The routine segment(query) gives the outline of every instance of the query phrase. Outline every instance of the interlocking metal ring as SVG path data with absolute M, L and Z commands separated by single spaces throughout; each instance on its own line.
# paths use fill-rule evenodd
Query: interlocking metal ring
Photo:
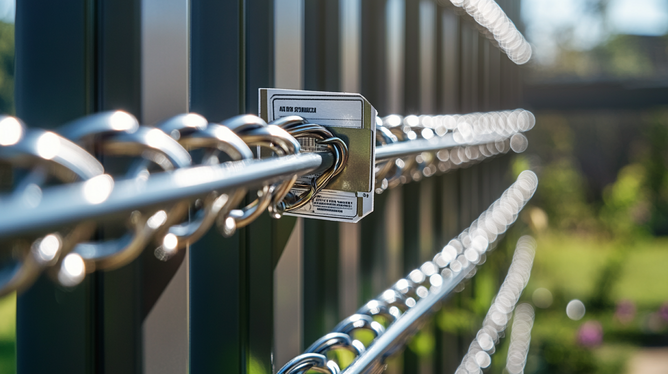
M 139 156 L 156 164 L 164 170 L 191 166 L 191 158 L 187 151 L 173 139 L 159 129 L 140 126 L 132 116 L 124 112 L 113 112 L 99 113 L 94 116 L 84 118 L 63 126 L 60 132 L 76 141 L 90 144 L 91 141 L 100 140 L 100 150 L 105 156 Z M 124 265 L 135 259 L 147 245 L 169 227 L 179 222 L 187 211 L 188 203 L 183 201 L 174 203 L 168 210 L 155 209 L 148 214 L 137 211 L 130 216 L 130 233 L 122 235 L 120 238 L 97 242 L 79 243 L 74 249 L 86 262 L 88 272 L 98 269 L 113 269 Z M 149 165 L 143 160 L 138 160 L 131 165 L 126 177 L 136 179 L 139 183 L 149 176 Z M 164 248 L 164 241 L 157 245 Z
M 405 312 L 408 308 L 406 303 L 407 299 L 402 293 L 394 289 L 388 289 L 379 295 L 376 299 L 383 302 L 387 304 L 388 307 L 397 307 L 401 312 Z
M 389 324 L 395 321 L 399 317 L 400 313 L 392 313 L 389 306 L 385 302 L 374 299 L 367 303 L 357 310 L 356 314 L 362 314 L 370 316 L 380 316 L 384 318 L 387 322 Z
M 402 278 L 395 283 L 391 288 L 396 291 L 405 296 L 410 297 L 415 299 L 418 297 L 416 293 L 416 288 L 417 290 L 418 285 L 411 280 L 406 278 Z
M 220 162 L 218 156 L 221 151 L 233 161 L 253 159 L 253 153 L 243 140 L 227 127 L 216 124 L 208 124 L 205 118 L 193 113 L 174 116 L 156 126 L 176 140 L 188 151 L 192 151 L 200 149 L 205 151 L 202 157 L 202 163 L 208 164 Z M 175 235 L 178 242 L 177 249 L 183 248 L 197 240 L 217 221 L 221 232 L 225 236 L 231 236 L 236 229 L 236 221 L 227 214 L 235 207 L 241 203 L 246 193 L 246 189 L 238 189 L 231 192 L 221 194 L 217 191 L 212 191 L 201 202 L 201 208 L 195 211 L 191 221 L 169 227 L 169 233 Z
M 41 194 L 40 186 L 46 182 L 53 175 L 62 182 L 71 182 L 77 180 L 87 180 L 102 175 L 104 171 L 102 165 L 82 148 L 52 132 L 37 129 L 28 131 L 20 121 L 12 117 L 2 116 L 0 122 L 4 123 L 3 130 L 7 131 L 7 121 L 10 121 L 16 135 L 12 142 L 5 142 L 0 149 L 0 160 L 8 161 L 15 165 L 34 168 L 18 183 L 13 197 L 27 199 L 38 199 Z M 9 265 L 0 270 L 0 295 L 6 294 L 15 289 L 23 289 L 33 283 L 44 268 L 58 264 L 78 241 L 85 240 L 93 233 L 94 225 L 90 223 L 83 223 L 76 226 L 66 235 L 54 233 L 33 241 L 34 237 L 28 237 L 8 243 L 13 249 L 10 253 Z
M 282 129 L 274 125 L 267 125 L 265 121 L 256 116 L 250 115 L 240 115 L 225 121 L 221 124 L 229 128 L 241 138 L 244 142 L 250 146 L 256 146 L 268 149 L 279 156 L 298 154 L 300 150 L 300 146 L 298 142 Z M 237 227 L 242 227 L 247 225 L 258 217 L 265 210 L 276 205 L 289 192 L 298 177 L 296 175 L 281 183 L 273 185 L 265 185 L 258 193 L 258 198 L 241 210 L 233 210 L 230 214 L 231 217 L 235 218 Z
M 397 137 L 400 142 L 410 141 L 420 139 L 425 139 L 425 131 L 428 130 L 433 137 L 433 131 L 422 126 L 418 117 L 413 114 L 402 119 L 400 123 L 396 124 L 387 117 L 389 121 L 383 121 L 390 126 L 389 130 Z M 403 158 L 405 165 L 403 169 L 403 173 L 400 178 L 401 183 L 405 184 L 414 181 L 418 181 L 422 179 L 424 168 L 433 161 L 433 155 L 429 152 L 423 152 L 416 155 Z
M 8 161 L 16 166 L 31 168 L 38 168 L 30 174 L 36 174 L 28 179 L 30 183 L 41 184 L 49 173 L 64 182 L 71 182 L 77 180 L 86 180 L 104 173 L 104 168 L 95 158 L 79 146 L 55 133 L 38 129 L 26 131 L 21 123 L 24 134 L 20 140 L 11 145 L 0 147 L 0 160 Z M 21 192 L 25 182 L 16 188 Z M 0 117 L 0 121 L 8 119 L 13 117 Z
M 291 374 L 304 372 L 311 370 L 321 373 L 330 374 L 339 374 L 340 370 L 337 364 L 333 361 L 329 360 L 323 354 L 310 353 L 306 353 L 296 357 L 283 366 L 276 374 Z
M 277 119 L 271 123 L 284 129 L 292 136 L 297 139 L 303 139 L 310 138 L 315 140 L 316 147 L 321 145 L 334 154 L 335 160 L 331 168 L 314 178 L 310 184 L 295 183 L 295 187 L 307 189 L 297 196 L 291 193 L 282 201 L 278 207 L 280 213 L 297 209 L 304 206 L 314 198 L 320 191 L 326 187 L 331 180 L 343 171 L 347 162 L 349 156 L 347 146 L 343 140 L 333 135 L 331 131 L 320 125 L 307 123 L 309 122 L 300 116 L 288 116 Z
M 388 189 L 399 184 L 401 175 L 403 174 L 404 162 L 400 159 L 395 159 L 393 160 L 377 161 L 375 167 L 375 176 L 376 180 L 375 185 L 376 188 L 375 193 L 379 194 Z M 398 139 L 387 127 L 383 126 L 383 121 L 380 117 L 376 117 L 376 146 L 378 147 L 399 142 Z
M 176 250 L 196 240 L 216 221 L 224 234 L 230 234 L 236 225 L 247 225 L 266 209 L 276 218 L 286 210 L 296 209 L 310 200 L 344 169 L 348 151 L 343 141 L 332 136 L 332 132 L 319 125 L 309 123 L 301 117 L 282 118 L 268 125 L 256 116 L 246 115 L 233 118 L 220 125 L 207 123 L 206 119 L 196 114 L 178 115 L 160 124 L 160 129 L 140 126 L 134 117 L 122 111 L 95 113 L 59 128 L 56 133 L 37 129 L 29 130 L 16 118 L 0 117 L 0 159 L 18 167 L 30 169 L 29 173 L 18 181 L 9 197 L 22 206 L 29 206 L 30 196 L 38 196 L 43 185 L 81 180 L 82 193 L 99 188 L 111 192 L 114 181 L 91 154 L 95 152 L 103 156 L 142 158 L 127 168 L 113 173 L 121 178 L 133 178 L 139 187 L 151 172 L 191 166 L 192 161 L 186 147 L 204 163 L 210 163 L 214 158 L 227 157 L 222 162 L 253 158 L 250 146 L 257 147 L 258 159 L 271 153 L 280 157 L 300 153 L 301 146 L 297 138 L 312 138 L 321 151 L 330 151 L 334 158 L 333 167 L 306 183 L 295 184 L 303 193 L 290 192 L 297 180 L 295 175 L 281 181 L 266 181 L 253 202 L 242 209 L 235 209 L 247 191 L 243 188 L 221 194 L 214 192 L 195 202 L 192 219 L 183 221 L 190 204 L 186 200 L 134 212 L 130 218 L 133 228 L 120 238 L 100 243 L 80 243 L 92 236 L 96 226 L 94 221 L 74 223 L 59 232 L 19 235 L 3 240 L 2 261 L 8 265 L 0 269 L 0 293 L 23 287 L 44 270 L 64 284 L 75 284 L 73 279 L 62 281 L 60 272 L 68 259 L 79 259 L 86 271 L 114 268 L 134 259 L 146 245 L 157 239 L 158 248 Z M 377 146 L 421 138 L 427 140 L 434 136 L 443 137 L 444 148 L 437 150 L 431 144 L 423 153 L 381 161 L 375 165 L 379 193 L 386 188 L 433 174 L 437 169 L 443 172 L 475 163 L 511 150 L 521 152 L 526 146 L 525 138 L 519 133 L 530 129 L 536 121 L 528 111 L 515 111 L 445 116 L 389 116 L 377 121 Z M 376 298 L 373 305 L 365 305 L 357 314 L 398 316 L 428 292 L 434 274 L 425 269 L 416 271 Z M 454 273 L 469 260 L 457 254 L 450 267 Z M 444 254 L 432 260 L 441 268 L 445 263 Z M 112 169 L 127 166 L 128 162 L 109 164 Z M 490 219 L 482 215 L 483 229 L 490 226 Z M 497 226 L 489 235 L 498 236 L 504 230 Z M 68 266 L 78 270 L 80 263 L 70 261 Z
M 335 332 L 339 332 L 350 335 L 354 331 L 360 329 L 369 331 L 373 333 L 375 338 L 383 334 L 385 330 L 383 326 L 379 323 L 373 320 L 371 316 L 363 314 L 353 314 L 342 321 L 331 331 Z
M 357 356 L 361 355 L 365 351 L 365 347 L 360 341 L 352 339 L 348 334 L 333 332 L 325 335 L 317 340 L 305 350 L 305 353 L 312 353 L 325 354 L 333 349 L 343 348 L 353 353 Z
M 305 353 L 316 353 L 325 355 L 332 350 L 341 349 L 347 350 L 355 355 L 355 358 L 359 357 L 365 350 L 363 343 L 356 339 L 352 339 L 349 335 L 342 333 L 329 333 L 314 342 L 314 343 L 305 350 Z M 337 361 L 337 366 L 341 367 Z

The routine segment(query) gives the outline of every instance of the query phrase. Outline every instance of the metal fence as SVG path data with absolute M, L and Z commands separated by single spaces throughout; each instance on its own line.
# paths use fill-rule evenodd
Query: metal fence
M 16 36 L 16 113 L 31 130 L 52 129 L 95 112 L 123 110 L 137 117 L 142 124 L 154 124 L 184 112 L 195 112 L 216 124 L 242 113 L 258 113 L 257 88 L 266 87 L 361 92 L 382 115 L 494 112 L 520 107 L 520 71 L 515 62 L 522 63 L 531 49 L 501 13 L 488 17 L 493 2 L 448 2 L 401 0 L 278 1 L 138 0 L 55 2 L 27 0 L 17 3 Z M 425 151 L 450 150 L 449 159 L 436 162 L 434 172 L 410 175 L 376 196 L 375 211 L 358 225 L 284 217 L 276 221 L 265 213 L 227 239 L 213 230 L 165 261 L 152 250 L 144 250 L 129 264 L 112 270 L 89 273 L 76 288 L 63 288 L 44 274 L 17 298 L 18 372 L 114 373 L 119 372 L 267 373 L 275 371 L 412 270 L 433 259 L 436 252 L 466 228 L 511 185 L 509 156 L 488 157 L 484 148 L 466 147 L 467 142 L 452 142 L 457 126 L 443 132 L 440 144 L 422 143 Z M 436 338 L 431 356 L 419 356 L 410 348 L 387 368 L 394 372 L 452 373 L 457 369 L 472 337 L 452 335 L 429 323 L 426 327 Z M 207 188 L 179 192 L 170 173 L 150 177 L 153 188 L 173 194 L 163 199 L 151 189 L 144 195 L 122 193 L 121 182 L 115 182 L 118 193 L 66 223 L 100 219 L 102 206 L 109 217 L 144 206 L 205 195 Z M 39 213 L 11 208 L 13 200 L 3 200 L 0 236 L 10 237 L 22 230 L 47 230 L 77 206 L 77 194 L 61 195 L 47 188 L 40 197 L 55 204 Z M 347 371 L 358 372 L 377 368 L 378 360 L 425 312 L 445 298 L 458 283 L 452 281 L 418 302 L 365 351 Z M 290 162 L 282 157 L 250 165 L 246 177 L 265 179 Z M 416 152 L 400 143 L 377 148 L 376 162 L 391 161 Z M 251 185 L 249 180 L 239 181 L 232 171 L 209 183 L 208 190 Z M 322 163 L 322 155 L 297 155 L 290 161 L 309 171 Z M 497 1 L 512 20 L 518 20 L 519 1 Z M 97 240 L 112 238 L 117 227 L 104 224 L 95 233 Z M 104 170 L 123 169 L 123 162 L 102 156 Z M 523 126 L 506 133 L 496 153 L 509 151 L 511 135 Z M 385 117 L 387 121 L 417 119 L 420 126 L 425 117 Z M 102 142 L 89 148 L 95 155 L 103 155 Z M 516 136 L 514 146 L 522 151 L 526 139 Z M 15 186 L 25 176 L 15 172 Z M 462 291 L 456 302 L 473 294 Z M 472 123 L 488 117 L 472 115 Z M 529 182 L 528 197 L 536 187 Z

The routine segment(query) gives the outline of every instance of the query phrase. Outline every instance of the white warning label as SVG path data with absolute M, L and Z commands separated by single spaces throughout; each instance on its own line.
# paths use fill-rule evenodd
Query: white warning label
M 328 216 L 332 218 L 349 219 L 356 217 L 357 213 L 357 197 L 353 193 L 347 194 L 339 192 L 333 193 L 329 193 L 326 191 L 321 191 L 313 200 L 303 207 L 294 211 L 296 213 L 307 216 L 311 215 L 316 216 Z
M 309 202 L 301 208 L 288 211 L 285 215 L 344 222 L 357 222 L 373 211 L 374 194 L 375 138 L 376 109 L 360 94 L 277 89 L 259 89 L 260 115 L 265 121 L 270 122 L 285 116 L 298 115 L 311 123 L 324 126 L 336 137 L 342 140 L 348 148 L 347 161 L 340 172 L 328 182 L 326 186 Z M 328 145 L 319 144 L 315 138 L 299 137 L 300 153 L 319 152 L 326 152 L 330 149 Z M 324 172 L 320 170 L 300 176 L 298 180 L 299 188 L 294 188 L 290 191 L 298 196 L 302 187 L 311 184 Z
M 311 95 L 295 95 L 294 93 L 280 96 L 276 95 L 271 99 L 270 106 L 271 120 L 290 115 L 298 115 L 309 120 L 310 122 L 328 126 L 359 128 L 363 128 L 363 100 L 357 97 L 341 97 L 344 95 L 337 95 L 332 97 L 316 98 Z

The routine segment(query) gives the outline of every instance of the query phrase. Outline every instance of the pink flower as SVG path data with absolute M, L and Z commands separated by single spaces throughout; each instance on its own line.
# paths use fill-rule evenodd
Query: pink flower
M 577 338 L 578 344 L 587 347 L 592 347 L 600 345 L 602 341 L 603 335 L 603 330 L 601 324 L 597 321 L 587 321 L 581 325 L 578 331 Z
M 615 318 L 619 320 L 621 323 L 626 324 L 632 322 L 635 317 L 636 313 L 636 308 L 632 301 L 626 300 L 622 300 L 617 304 L 615 314 Z
M 668 302 L 665 302 L 660 308 L 658 312 L 658 313 L 663 320 L 667 322 L 668 322 Z

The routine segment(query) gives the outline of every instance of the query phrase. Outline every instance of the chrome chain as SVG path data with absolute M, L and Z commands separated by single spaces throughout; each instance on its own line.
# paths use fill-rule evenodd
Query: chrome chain
M 506 54 L 511 61 L 518 65 L 522 65 L 526 63 L 531 59 L 533 51 L 531 46 L 524 37 L 498 3 L 494 0 L 440 0 L 439 3 L 452 6 L 464 13 L 468 14 L 475 22 L 481 34 L 489 39 L 490 42 Z
M 491 356 L 495 351 L 495 347 L 499 342 L 515 310 L 521 294 L 528 282 L 535 254 L 536 240 L 529 236 L 524 236 L 519 239 L 507 274 L 483 321 L 483 326 L 477 333 L 455 374 L 480 373 L 482 369 L 486 369 L 491 363 Z M 524 304 L 517 307 L 515 315 L 515 323 L 519 322 L 517 317 L 527 312 L 534 313 L 530 305 Z M 517 334 L 516 329 L 513 327 L 513 334 Z
M 431 261 L 426 262 L 360 308 L 357 312 L 340 323 L 328 334 L 318 340 L 303 354 L 297 357 L 281 369 L 278 373 L 292 373 L 303 372 L 289 369 L 290 365 L 312 354 L 314 347 L 322 347 L 317 353 L 325 354 L 329 348 L 323 342 L 331 341 L 331 347 L 338 347 L 336 339 L 327 337 L 341 333 L 348 335 L 350 342 L 347 346 L 358 345 L 353 351 L 357 359 L 407 311 L 415 306 L 432 293 L 438 292 L 445 281 L 465 272 L 465 279 L 473 277 L 477 267 L 485 262 L 487 253 L 491 252 L 510 226 L 516 221 L 520 212 L 535 192 L 538 182 L 537 176 L 532 171 L 523 171 L 512 185 L 484 212 L 466 229 L 457 238 L 453 239 L 438 252 Z M 520 287 L 524 288 L 528 279 L 527 266 L 526 242 L 532 240 L 524 238 L 522 242 L 522 250 L 515 255 L 520 258 L 519 264 L 512 265 L 508 277 L 513 279 L 502 287 L 500 295 L 511 292 L 519 297 L 516 281 L 518 277 L 522 280 Z M 370 330 L 375 338 L 366 346 L 354 338 L 353 333 L 359 329 Z M 386 357 L 381 357 L 369 372 L 375 373 L 384 371 Z M 397 341 L 392 351 L 396 354 L 405 344 L 414 331 L 405 335 L 402 341 Z M 341 362 L 335 362 L 337 369 L 341 369 Z
M 21 199 L 29 205 L 39 203 L 43 188 L 85 180 L 85 192 L 93 204 L 108 195 L 116 180 L 135 180 L 138 188 L 156 172 L 246 160 L 267 156 L 261 152 L 256 157 L 250 149 L 258 148 L 277 157 L 299 154 L 302 150 L 298 139 L 310 138 L 333 154 L 334 164 L 307 185 L 297 182 L 298 174 L 274 183 L 266 183 L 256 192 L 257 198 L 244 207 L 238 207 L 249 192 L 244 187 L 228 193 L 215 191 L 196 201 L 175 201 L 169 206 L 134 211 L 126 218 L 127 231 L 105 232 L 106 236 L 115 238 L 102 241 L 92 240 L 98 226 L 95 222 L 85 221 L 39 237 L 31 236 L 2 239 L 0 243 L 0 264 L 0 295 L 27 288 L 43 270 L 64 287 L 77 285 L 89 272 L 118 268 L 132 261 L 148 246 L 153 246 L 156 257 L 166 260 L 201 237 L 214 223 L 225 237 L 232 235 L 237 228 L 248 225 L 266 210 L 275 218 L 306 204 L 345 168 L 348 157 L 347 145 L 325 127 L 310 123 L 298 116 L 285 117 L 268 124 L 255 115 L 240 115 L 219 123 L 210 123 L 203 117 L 193 113 L 177 115 L 153 126 L 143 126 L 131 115 L 122 111 L 97 113 L 68 123 L 53 132 L 28 128 L 17 118 L 6 116 L 0 117 L 0 160 L 26 172 L 9 194 L 0 195 L 0 200 Z M 511 150 L 521 153 L 526 147 L 526 139 L 521 133 L 532 128 L 535 120 L 531 112 L 521 110 L 444 116 L 390 116 L 377 120 L 377 147 L 414 141 L 450 137 L 456 142 L 433 151 L 376 162 L 376 192 L 380 193 L 390 187 L 469 165 Z M 115 158 L 112 169 L 106 170 L 93 154 L 107 160 Z M 291 193 L 293 187 L 304 189 L 302 194 Z

